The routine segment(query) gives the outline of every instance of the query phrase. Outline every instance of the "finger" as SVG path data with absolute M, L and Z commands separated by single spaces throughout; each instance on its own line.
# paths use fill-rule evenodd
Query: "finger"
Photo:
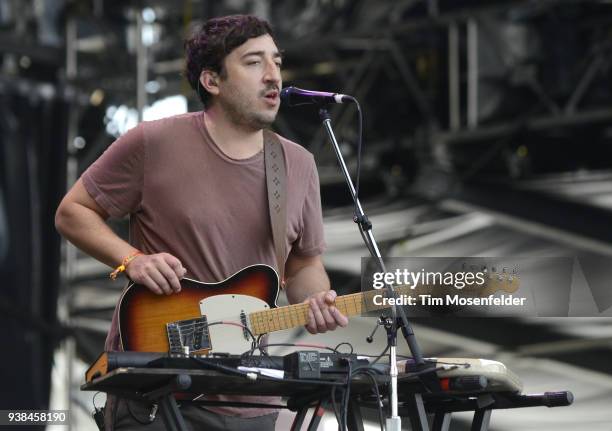
M 141 281 L 138 282 L 143 285 L 153 292 L 154 293 L 158 295 L 162 295 L 164 293 L 154 281 L 152 278 L 145 274 L 145 275 L 141 277 Z
M 309 309 L 308 313 L 309 319 L 308 317 L 308 322 L 305 326 L 305 327 L 309 333 L 313 334 L 317 333 L 315 320 L 314 315 L 310 309 Z
M 321 313 L 325 321 L 325 325 L 327 330 L 332 330 L 336 329 L 337 325 L 335 318 L 331 312 L 329 305 L 321 308 Z
M 166 253 L 161 254 L 161 255 L 165 263 L 167 263 L 172 269 L 175 273 L 177 277 L 182 277 L 186 274 L 186 270 L 183 266 L 180 260 L 172 255 L 167 253 Z
M 335 307 L 330 307 L 330 311 L 334 318 L 334 319 L 338 326 L 345 327 L 348 325 L 348 318 L 343 314 Z
M 314 318 L 314 322 L 316 326 L 318 332 L 324 333 L 327 329 L 325 318 L 323 316 L 317 300 L 316 298 L 312 298 L 309 302 L 310 306 L 310 310 L 311 310 Z
M 333 290 L 329 290 L 331 291 L 326 292 L 324 299 L 327 304 L 332 305 L 335 303 L 335 300 L 337 296 L 337 293 Z
M 172 294 L 172 290 L 166 279 L 158 269 L 154 266 L 147 267 L 147 273 L 149 276 L 163 292 L 164 294 L 168 295 Z
M 180 292 L 181 288 L 179 279 L 177 275 L 171 267 L 164 263 L 157 268 L 175 292 Z

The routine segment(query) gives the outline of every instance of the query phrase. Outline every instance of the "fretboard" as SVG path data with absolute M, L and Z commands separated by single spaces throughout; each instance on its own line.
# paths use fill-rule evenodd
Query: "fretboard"
M 268 310 L 259 311 L 249 314 L 251 329 L 254 335 L 258 335 L 305 325 L 308 321 L 309 304 L 301 303 Z M 356 293 L 337 297 L 335 303 L 338 310 L 348 317 L 371 311 L 388 308 L 388 305 L 375 305 L 372 298 L 378 294 L 384 294 L 385 290 L 373 290 L 361 293 Z M 498 288 L 512 294 L 518 287 L 518 277 L 508 279 L 505 273 L 503 279 L 498 273 L 491 273 L 486 280 L 485 285 L 467 285 L 462 289 L 463 295 L 474 295 L 493 294 Z M 396 287 L 395 290 L 398 295 L 408 294 L 413 295 L 452 292 L 453 287 L 420 284 L 414 288 L 406 285 Z
M 250 314 L 249 318 L 251 326 L 251 331 L 256 335 L 282 330 L 305 325 L 308 321 L 309 304 L 301 303 L 268 310 L 259 311 Z M 380 294 L 382 291 L 370 291 L 363 293 L 356 293 L 337 297 L 335 301 L 336 308 L 343 314 L 348 317 L 360 314 L 366 311 L 387 308 L 383 305 L 377 306 L 373 304 L 372 297 L 376 294 Z M 395 289 L 400 293 L 405 290 L 409 290 L 409 288 Z

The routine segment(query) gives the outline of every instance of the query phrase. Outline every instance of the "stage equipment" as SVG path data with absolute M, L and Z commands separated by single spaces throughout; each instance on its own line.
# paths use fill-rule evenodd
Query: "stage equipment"
M 301 363 L 292 358 L 305 352 L 297 352 L 284 357 L 270 356 L 225 356 L 173 355 L 151 352 L 104 352 L 86 373 L 86 381 L 81 390 L 100 391 L 130 399 L 155 403 L 159 406 L 167 429 L 173 431 L 188 429 L 173 394 L 181 393 L 181 404 L 203 393 L 211 395 L 273 395 L 287 397 L 286 405 L 279 406 L 297 412 L 292 429 L 300 429 L 308 409 L 313 406 L 321 413 L 321 408 L 331 407 L 338 391 L 343 391 L 342 412 L 350 430 L 363 430 L 361 407 L 379 409 L 384 395 L 390 390 L 390 377 L 383 364 L 371 364 L 355 355 L 330 354 L 329 359 L 338 365 L 334 372 L 323 373 L 316 379 L 286 377 L 300 374 L 295 368 Z M 432 431 L 449 431 L 452 412 L 475 411 L 471 430 L 487 431 L 493 410 L 537 406 L 557 407 L 570 405 L 573 401 L 573 393 L 565 391 L 523 395 L 521 381 L 500 362 L 480 359 L 462 358 L 423 358 L 435 371 L 428 371 L 439 383 L 443 391 L 430 393 L 419 379 L 414 361 L 400 362 L 399 391 L 400 413 L 410 417 L 413 431 L 429 431 L 427 414 L 434 414 Z M 271 407 L 264 404 L 209 401 L 198 398 L 196 402 L 202 405 L 231 405 L 245 407 Z M 307 430 L 316 430 L 322 415 L 314 414 Z

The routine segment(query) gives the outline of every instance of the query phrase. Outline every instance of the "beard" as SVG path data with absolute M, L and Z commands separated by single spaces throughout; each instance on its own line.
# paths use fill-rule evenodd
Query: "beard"
M 252 108 L 259 101 L 248 97 L 235 88 L 231 88 L 226 97 L 219 99 L 219 104 L 233 123 L 240 127 L 255 131 L 270 127 L 275 120 L 278 110 L 257 111 Z

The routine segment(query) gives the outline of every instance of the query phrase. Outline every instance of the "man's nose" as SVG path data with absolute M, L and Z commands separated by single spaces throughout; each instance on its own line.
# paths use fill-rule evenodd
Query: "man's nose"
M 264 81 L 267 82 L 273 83 L 277 83 L 281 81 L 281 75 L 280 70 L 276 63 L 273 61 L 268 61 L 264 76 Z

